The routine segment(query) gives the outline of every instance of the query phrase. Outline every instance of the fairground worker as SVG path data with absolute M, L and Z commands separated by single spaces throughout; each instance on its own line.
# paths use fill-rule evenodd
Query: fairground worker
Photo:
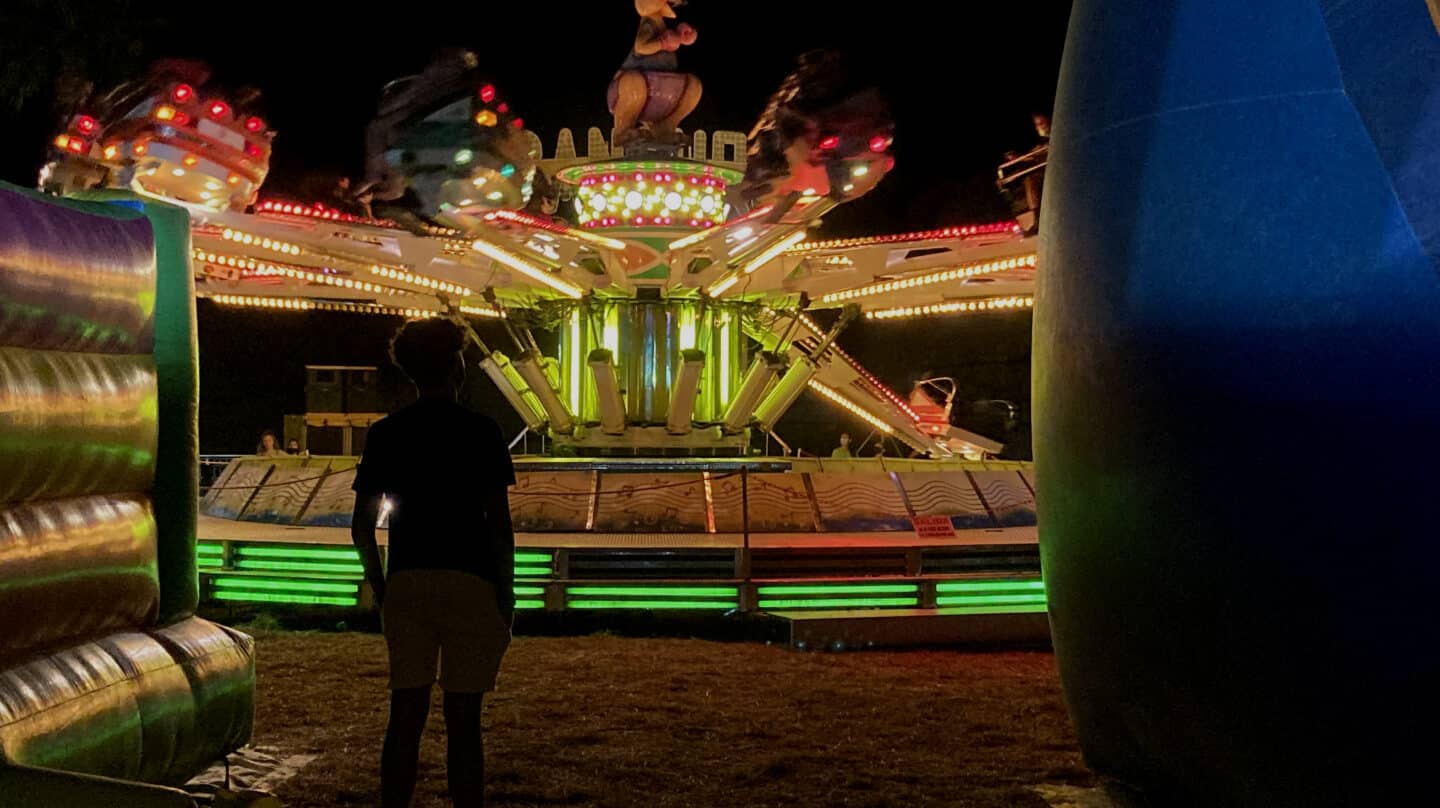
M 494 688 L 500 662 L 509 644 L 513 608 L 514 544 L 507 489 L 516 482 L 507 445 L 495 420 L 460 406 L 457 397 L 465 376 L 463 327 L 442 318 L 407 322 L 391 341 L 391 357 L 417 387 L 419 400 L 373 425 L 353 485 L 357 494 L 351 534 L 380 607 L 389 657 L 391 704 L 381 763 L 382 807 L 408 807 L 415 787 L 420 741 L 429 713 L 431 687 L 437 678 L 444 693 L 444 713 L 448 744 L 447 767 L 450 794 L 457 807 L 482 806 L 484 785 L 481 716 L 483 695 Z M 388 574 L 382 568 L 376 542 L 376 522 L 385 499 L 389 500 Z

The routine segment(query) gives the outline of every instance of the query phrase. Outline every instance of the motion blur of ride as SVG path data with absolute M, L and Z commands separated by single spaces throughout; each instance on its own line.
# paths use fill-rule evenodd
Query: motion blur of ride
M 249 89 L 228 90 L 210 85 L 210 69 L 197 61 L 168 60 L 155 63 L 145 77 L 79 100 L 51 144 L 51 159 L 41 171 L 40 188 L 61 194 L 103 187 L 123 188 L 215 210 L 243 210 L 254 203 L 267 174 L 274 132 L 260 114 L 258 90 Z

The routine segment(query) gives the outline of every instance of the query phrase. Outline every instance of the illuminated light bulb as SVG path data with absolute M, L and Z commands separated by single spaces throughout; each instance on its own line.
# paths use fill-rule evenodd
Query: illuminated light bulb
M 229 115 L 230 111 L 230 106 L 223 101 L 217 100 L 210 105 L 207 110 L 211 117 L 218 118 Z
M 474 119 L 477 124 L 484 127 L 494 127 L 498 122 L 498 118 L 494 112 L 490 110 L 482 110 L 475 115 Z
M 192 167 L 198 163 L 198 158 L 194 155 L 187 155 L 182 160 L 183 166 Z
M 885 151 L 891 144 L 891 139 L 881 135 L 876 135 L 871 138 L 869 142 L 869 147 L 871 151 L 877 153 Z
M 838 136 L 831 135 L 821 139 L 818 144 L 820 149 L 825 150 L 832 150 L 838 147 L 840 140 Z
M 189 84 L 178 84 L 172 89 L 171 96 L 172 100 L 178 103 L 185 103 L 192 99 L 194 95 L 194 90 Z
M 176 111 L 173 107 L 166 105 L 161 105 L 154 110 L 154 117 L 159 120 L 171 121 L 175 118 Z
M 512 120 L 511 125 L 516 129 L 524 129 L 524 122 L 522 118 L 517 117 Z
M 479 91 L 479 97 L 481 101 L 488 104 L 496 98 L 497 91 L 493 84 L 484 84 Z
M 180 177 L 184 176 L 187 172 L 182 168 L 177 168 L 172 169 L 173 176 Z
M 474 157 L 473 150 L 463 148 L 456 151 L 453 158 L 454 163 L 458 165 L 464 165 L 470 163 Z
M 504 177 L 508 178 L 514 175 L 516 170 L 515 166 L 510 163 L 505 163 L 500 170 L 500 174 Z
M 503 198 L 504 194 L 500 191 L 493 191 L 487 194 L 486 198 L 491 201 L 498 201 Z
M 641 207 L 643 200 L 642 195 L 637 191 L 632 190 L 624 196 L 624 206 L 628 209 L 637 209 Z
M 459 201 L 458 205 L 464 206 L 468 206 L 474 204 L 474 200 L 470 198 L 466 198 Z
M 254 133 L 258 133 L 264 130 L 264 123 L 261 118 L 254 116 L 249 116 L 246 120 L 244 125 L 247 131 Z

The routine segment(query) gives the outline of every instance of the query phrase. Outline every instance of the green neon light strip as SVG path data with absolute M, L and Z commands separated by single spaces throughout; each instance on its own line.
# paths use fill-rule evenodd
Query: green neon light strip
M 515 586 L 514 593 L 517 597 L 522 595 L 535 596 L 543 596 L 545 591 L 544 587 L 528 586 Z
M 656 587 L 634 586 L 572 586 L 565 589 L 567 595 L 596 596 L 680 597 L 737 597 L 737 590 L 733 587 Z
M 244 592 L 225 591 L 216 593 L 212 596 L 217 600 L 245 602 L 274 603 L 312 605 L 357 606 L 359 601 L 354 598 L 348 598 L 321 596 L 310 596 L 255 592 Z
M 216 558 L 215 559 L 202 557 L 197 559 L 197 566 L 202 569 L 211 569 L 218 570 L 223 568 L 223 560 Z
M 1038 604 L 1042 606 L 1046 603 L 1045 594 L 1028 595 L 1024 594 L 1008 595 L 952 596 L 943 596 L 935 598 L 937 606 L 956 605 L 1007 605 Z
M 335 592 L 353 594 L 357 593 L 357 584 L 283 580 L 218 577 L 212 580 L 214 586 L 223 588 L 267 590 L 280 590 L 294 592 Z
M 196 550 L 198 554 L 220 555 L 223 554 L 223 546 L 217 543 L 199 542 L 196 546 Z
M 516 600 L 516 609 L 543 609 L 545 604 L 543 600 L 522 599 L 524 600 Z
M 548 567 L 524 567 L 518 566 L 514 568 L 514 577 L 547 577 L 552 574 L 552 570 Z
M 975 592 L 1020 591 L 1044 591 L 1044 582 L 1039 580 L 1014 580 L 1012 581 L 945 581 L 936 583 L 936 591 L 940 593 L 951 592 Z
M 918 584 L 838 584 L 836 585 L 796 585 L 762 586 L 758 587 L 758 594 L 762 596 L 849 594 L 913 594 L 918 592 Z
M 547 564 L 552 563 L 554 557 L 550 554 L 522 552 L 516 552 L 513 560 L 517 563 L 542 563 Z
M 277 571 L 332 573 L 345 573 L 357 575 L 363 575 L 363 566 L 359 564 L 330 564 L 261 560 L 240 560 L 235 563 L 237 569 L 249 569 Z
M 668 610 L 728 610 L 738 608 L 738 602 L 714 601 L 705 601 L 625 600 L 567 600 L 567 607 L 573 609 L 645 609 Z
M 359 561 L 358 552 L 353 549 L 310 549 L 300 548 L 243 546 L 236 549 L 237 554 L 243 557 L 272 558 L 305 559 L 347 561 Z
M 828 608 L 891 607 L 903 607 L 914 608 L 918 606 L 918 598 L 836 598 L 832 599 L 781 599 L 769 600 L 761 599 L 758 604 L 761 609 Z
M 939 614 L 952 615 L 1016 614 L 1043 613 L 1047 610 L 1044 604 L 1020 604 L 1011 606 L 985 606 L 941 608 L 937 610 Z

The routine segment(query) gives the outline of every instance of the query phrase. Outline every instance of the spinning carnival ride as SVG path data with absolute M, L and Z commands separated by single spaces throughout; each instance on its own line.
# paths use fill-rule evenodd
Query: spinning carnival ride
M 973 462 L 1000 452 L 1000 444 L 948 424 L 948 403 L 893 392 L 840 349 L 836 337 L 859 316 L 878 320 L 1019 310 L 1030 307 L 1037 248 L 1013 221 L 857 239 L 820 240 L 808 234 L 826 212 L 869 191 L 892 169 L 893 123 L 876 91 L 831 54 L 809 54 L 776 93 L 751 135 L 745 169 L 688 157 L 685 147 L 621 93 L 615 105 L 617 125 L 639 126 L 606 158 L 548 160 L 472 54 L 452 51 L 419 75 L 391 84 L 367 136 L 367 177 L 357 190 L 370 207 L 264 201 L 245 213 L 238 197 L 200 199 L 148 179 L 183 169 L 226 184 L 233 166 L 215 157 L 226 147 L 202 139 L 157 167 L 134 157 L 137 140 L 112 143 L 98 133 L 94 146 L 123 160 L 105 172 L 108 183 L 184 205 L 191 214 L 196 293 L 224 306 L 500 320 L 513 345 L 490 346 L 475 335 L 483 369 L 530 430 L 551 438 L 557 457 L 520 459 L 515 521 L 530 577 L 547 579 L 520 606 L 567 608 L 582 601 L 573 548 L 616 550 L 615 533 L 631 533 L 630 546 L 680 548 L 718 557 L 683 569 L 659 563 L 616 564 L 592 577 L 713 578 L 728 595 L 696 599 L 680 584 L 671 592 L 624 586 L 595 602 L 617 607 L 764 607 L 750 556 L 770 537 L 776 553 L 807 546 L 824 550 L 813 571 L 840 589 L 817 600 L 771 597 L 772 605 L 930 607 L 945 605 L 944 570 L 1024 573 L 1019 600 L 1007 600 L 1007 577 L 986 606 L 1015 606 L 1044 625 L 1034 552 L 1033 489 L 1017 464 Z M 211 565 L 210 599 L 354 605 L 366 596 L 348 547 L 306 549 L 304 542 L 347 545 L 347 482 L 354 460 L 313 458 L 305 461 L 242 460 L 232 464 L 205 500 L 200 566 Z M 929 460 L 831 462 L 749 458 L 753 433 L 773 433 L 782 415 L 808 390 Z M 860 583 L 832 580 L 838 547 L 890 553 L 878 569 L 841 565 L 868 578 Z M 953 545 L 1004 551 L 1005 563 L 953 565 Z M 270 535 L 228 520 L 304 526 L 312 536 Z M 916 539 L 920 516 L 945 522 L 939 543 Z M 532 331 L 558 332 L 558 356 L 543 355 Z M 750 490 L 766 475 L 776 477 L 774 503 Z M 555 200 L 534 194 L 548 170 L 559 184 Z M 921 550 L 944 546 L 946 562 L 927 568 Z M 684 43 L 642 26 L 637 53 L 651 35 L 677 48 Z M 236 575 L 263 571 L 280 576 L 250 587 Z M 222 100 L 200 99 L 195 125 Z M 261 544 L 291 541 L 277 556 Z M 870 580 L 876 575 L 909 576 L 899 583 Z M 606 511 L 633 497 L 634 510 Z M 177 93 L 175 85 L 156 88 L 157 98 Z M 552 215 L 557 200 L 571 218 Z

